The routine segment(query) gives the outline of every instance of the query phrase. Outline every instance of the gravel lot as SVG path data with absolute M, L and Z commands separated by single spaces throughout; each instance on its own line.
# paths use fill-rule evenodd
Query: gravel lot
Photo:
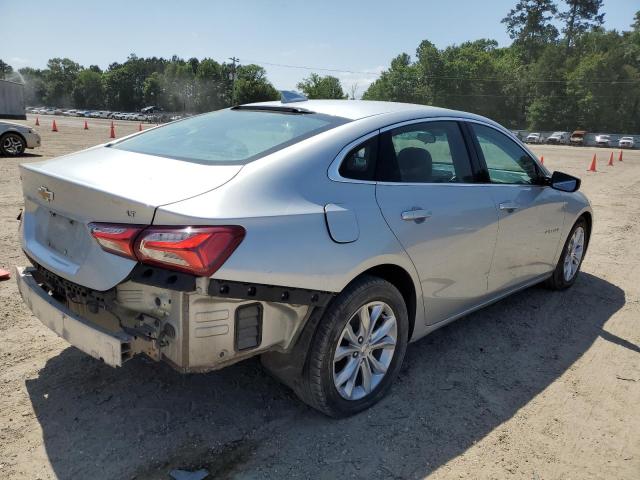
M 640 479 L 640 151 L 624 152 L 624 162 L 607 167 L 609 149 L 533 146 L 548 167 L 580 176 L 595 209 L 595 226 L 582 274 L 573 288 L 561 294 L 534 287 L 469 316 L 410 346 L 402 373 L 390 395 L 373 409 L 342 422 L 329 419 L 304 406 L 287 390 L 263 372 L 258 361 L 249 361 L 215 373 L 184 376 L 145 359 L 136 359 L 114 371 L 69 346 L 40 324 L 21 302 L 14 280 L 0 283 L 0 478 L 23 479 L 165 479 L 172 468 L 209 469 L 212 478 L 415 478 Z M 19 245 L 15 218 L 22 203 L 17 164 L 48 158 L 109 141 L 109 120 L 89 120 L 89 131 L 82 130 L 83 119 L 56 117 L 59 133 L 51 133 L 51 117 L 40 116 L 43 147 L 20 159 L 0 159 L 0 268 L 26 263 Z M 118 137 L 138 130 L 138 122 L 115 121 Z M 594 151 L 599 157 L 598 173 L 585 172 Z

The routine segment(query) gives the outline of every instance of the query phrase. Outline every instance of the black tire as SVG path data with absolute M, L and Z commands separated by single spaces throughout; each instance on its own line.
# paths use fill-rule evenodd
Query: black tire
M 12 157 L 19 156 L 23 154 L 26 148 L 26 143 L 23 137 L 16 133 L 12 132 L 8 132 L 0 137 L 0 155 L 5 156 Z
M 406 351 L 409 327 L 407 309 L 402 296 L 396 287 L 381 278 L 369 276 L 363 276 L 355 281 L 336 297 L 327 308 L 318 326 L 310 347 L 309 352 L 296 393 L 307 404 L 329 416 L 338 418 L 353 415 L 370 407 L 379 401 L 389 390 L 400 369 Z M 397 333 L 395 349 L 385 375 L 371 392 L 360 399 L 350 400 L 342 397 L 334 383 L 334 354 L 343 331 L 346 325 L 360 308 L 374 301 L 384 302 L 391 308 L 396 319 Z
M 545 286 L 553 290 L 563 290 L 572 286 L 575 282 L 580 272 L 580 268 L 585 256 L 589 241 L 589 234 L 590 234 L 587 223 L 584 217 L 580 217 L 573 226 L 565 242 L 557 265 L 551 277 L 545 281 Z M 568 254 L 568 249 L 571 239 L 575 232 L 580 226 L 584 231 L 584 244 L 581 258 L 575 273 L 569 280 L 566 279 L 564 273 L 564 265 L 565 259 Z

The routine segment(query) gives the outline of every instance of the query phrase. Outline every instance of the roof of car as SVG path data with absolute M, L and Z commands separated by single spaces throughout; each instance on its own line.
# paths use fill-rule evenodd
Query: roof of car
M 478 118 L 477 116 L 469 113 L 430 106 L 406 103 L 360 100 L 306 100 L 304 101 L 283 103 L 279 101 L 265 102 L 249 104 L 245 106 L 265 106 L 289 108 L 298 108 L 308 110 L 313 112 L 346 118 L 351 120 L 355 120 L 376 115 L 399 112 L 415 112 L 426 117 L 433 116 L 450 116 L 474 118 Z

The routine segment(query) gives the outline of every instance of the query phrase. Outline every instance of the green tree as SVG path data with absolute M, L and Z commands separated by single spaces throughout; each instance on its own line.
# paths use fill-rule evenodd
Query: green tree
M 402 53 L 392 60 L 390 67 L 388 70 L 382 72 L 379 78 L 370 85 L 363 95 L 363 99 L 368 100 L 383 100 L 401 102 L 423 103 L 424 96 L 421 92 L 420 72 L 407 53 Z
M 160 106 L 164 107 L 166 104 L 164 96 L 163 76 L 158 72 L 154 72 L 145 79 L 143 86 L 143 95 L 145 106 Z
M 236 68 L 236 76 L 233 97 L 235 104 L 240 104 L 263 101 L 276 100 L 280 98 L 279 92 L 273 86 L 266 77 L 266 71 L 259 65 L 243 65 Z
M 47 89 L 44 70 L 34 69 L 30 67 L 24 67 L 19 70 L 19 72 L 24 81 L 25 87 L 24 86 L 25 103 L 28 105 L 44 105 Z
M 321 76 L 315 73 L 311 73 L 309 77 L 305 78 L 297 84 L 297 88 L 301 90 L 309 99 L 344 99 L 348 97 L 343 90 L 339 79 L 333 76 Z
M 210 58 L 204 58 L 199 65 L 196 74 L 197 96 L 197 110 L 203 112 L 215 110 L 229 106 L 231 103 L 232 77 L 232 66 L 227 64 L 221 64 Z
M 73 90 L 74 107 L 94 109 L 101 108 L 104 106 L 104 91 L 101 74 L 89 69 L 80 71 L 76 79 Z
M 602 26 L 604 19 L 604 13 L 600 13 L 600 9 L 602 8 L 603 0 L 565 0 L 568 9 L 557 16 L 565 23 L 563 30 L 567 47 L 573 46 L 577 36 L 593 28 Z
M 48 105 L 55 106 L 72 106 L 72 94 L 74 85 L 78 75 L 82 67 L 77 63 L 67 58 L 53 58 L 48 61 L 45 76 L 46 87 L 47 89 L 45 100 Z
M 0 79 L 5 79 L 8 75 L 9 74 L 13 72 L 13 68 L 2 60 L 1 58 L 0 61 Z
M 539 52 L 548 44 L 556 41 L 558 34 L 558 30 L 551 22 L 553 18 L 557 13 L 557 8 L 553 0 L 519 0 L 515 6 L 502 21 L 506 25 L 508 34 L 514 41 L 514 45 L 521 48 L 523 52 L 525 61 L 529 62 L 536 58 Z

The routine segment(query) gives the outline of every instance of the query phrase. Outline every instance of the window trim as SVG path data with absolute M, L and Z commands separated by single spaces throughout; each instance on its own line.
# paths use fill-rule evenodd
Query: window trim
M 355 148 L 380 134 L 380 130 L 375 130 L 356 139 L 345 146 L 341 150 L 328 168 L 328 175 L 330 179 L 337 182 L 346 183 L 373 184 L 378 183 L 374 180 L 363 180 L 347 178 L 342 176 L 339 171 L 342 163 L 350 152 Z
M 475 137 L 468 123 L 475 123 L 492 128 L 508 137 L 524 150 L 535 163 L 543 174 L 550 176 L 548 171 L 526 147 L 520 140 L 507 130 L 477 119 L 457 116 L 438 116 L 434 117 L 420 118 L 402 121 L 379 128 L 357 138 L 342 148 L 329 166 L 327 172 L 329 179 L 336 182 L 345 183 L 398 186 L 410 186 L 433 185 L 453 187 L 484 186 L 490 185 L 508 187 L 537 186 L 539 185 L 505 184 L 495 184 L 488 181 L 488 171 L 483 157 L 479 156 Z M 423 183 L 393 182 L 387 182 L 372 180 L 361 180 L 342 177 L 339 172 L 340 165 L 346 156 L 353 148 L 386 131 L 408 125 L 419 123 L 433 122 L 434 121 L 453 121 L 458 122 L 467 149 L 472 170 L 476 179 L 473 183 L 443 183 L 439 182 Z M 486 175 L 486 180 L 482 179 L 482 175 Z

